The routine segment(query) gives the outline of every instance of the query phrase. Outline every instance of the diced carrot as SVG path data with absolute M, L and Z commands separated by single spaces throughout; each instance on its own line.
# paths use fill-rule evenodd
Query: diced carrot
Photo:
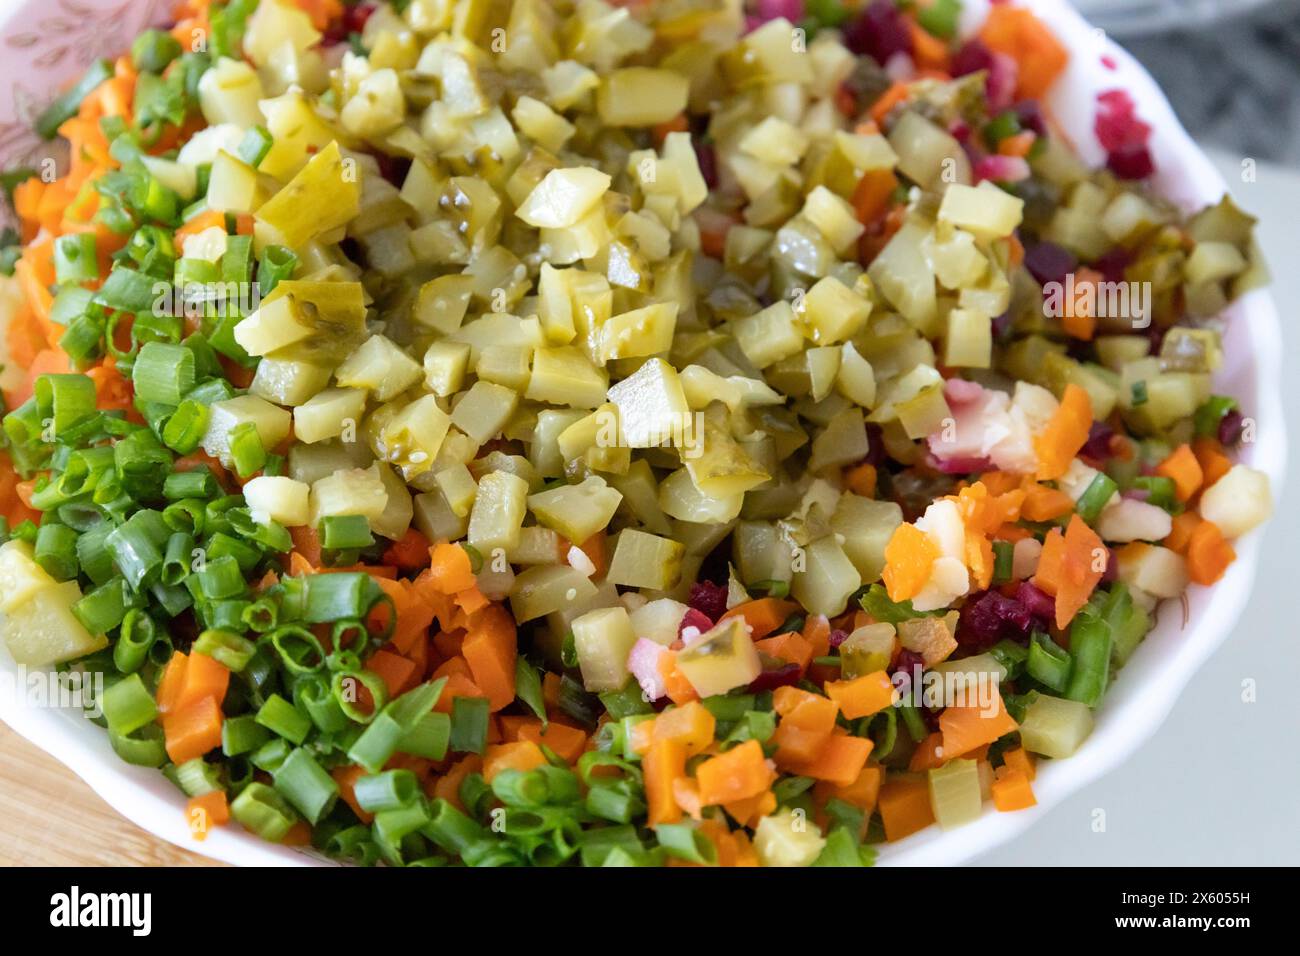
M 491 603 L 476 585 L 456 593 L 454 599 L 456 604 L 467 616 L 472 617 Z
M 339 789 L 340 797 L 356 815 L 361 822 L 368 825 L 373 822 L 374 814 L 363 809 L 357 801 L 355 795 L 355 785 L 358 779 L 369 774 L 366 769 L 358 765 L 346 765 L 334 768 L 331 774 Z
M 1037 141 L 1037 134 L 1030 130 L 1026 130 L 1019 133 L 1006 137 L 999 142 L 997 151 L 1000 155 L 1024 158 L 1028 155 Z
M 1052 521 L 1069 513 L 1074 509 L 1074 500 L 1063 491 L 1032 482 L 1026 484 L 1025 496 L 1021 509 L 1021 516 L 1028 521 L 1041 522 Z
M 813 657 L 829 655 L 830 647 L 830 637 L 832 629 L 826 615 L 808 615 L 801 635 L 811 648 Z
M 995 693 L 991 713 L 978 703 L 947 707 L 940 716 L 939 721 L 942 740 L 943 756 L 945 760 L 961 757 L 983 745 L 992 743 L 1001 737 L 1018 729 L 1018 724 L 1006 711 L 1000 693 Z
M 291 826 L 280 842 L 283 846 L 300 846 L 305 847 L 311 845 L 312 831 L 311 825 L 306 820 L 300 820 Z
M 308 14 L 315 29 L 323 32 L 335 21 L 343 15 L 344 5 L 338 0 L 293 0 L 294 6 Z
M 991 796 L 996 809 L 1001 812 L 1009 812 L 1028 808 L 1037 805 L 1030 780 L 1021 770 L 1011 769 L 1004 766 L 997 769 L 996 777 L 991 786 Z
M 797 665 L 801 671 L 806 671 L 814 655 L 811 643 L 799 633 L 792 631 L 754 642 L 756 649 L 762 654 Z
M 1109 559 L 1109 553 L 1098 535 L 1077 514 L 1072 516 L 1064 536 L 1057 527 L 1046 536 L 1033 582 L 1038 588 L 1055 597 L 1056 627 L 1064 629 L 1080 609 L 1085 605 L 1104 573 Z
M 919 69 L 947 71 L 950 65 L 950 56 L 947 43 L 924 30 L 916 21 L 914 17 L 908 17 L 906 21 L 911 35 L 913 60 Z
M 365 669 L 379 675 L 387 687 L 390 697 L 395 697 L 414 686 L 418 679 L 415 663 L 399 654 L 381 648 L 365 661 Z
M 469 665 L 473 680 L 488 698 L 493 712 L 501 710 L 515 699 L 515 672 L 517 652 L 516 624 L 510 614 L 498 604 L 484 608 L 475 619 L 473 626 L 467 633 L 462 646 L 462 652 Z
M 466 674 L 457 672 L 441 673 L 442 668 L 438 668 L 432 675 L 434 679 L 445 676 L 447 681 L 435 707 L 435 711 L 450 714 L 456 697 L 482 697 L 486 696 Z M 458 659 L 463 667 L 463 659 Z
M 189 657 L 188 662 L 184 669 L 184 680 L 173 706 L 177 710 L 182 710 L 197 702 L 209 697 L 219 705 L 223 700 L 228 688 L 231 672 L 227 667 L 206 654 L 194 652 Z
M 837 706 L 846 719 L 854 720 L 880 712 L 893 703 L 895 689 L 888 675 L 884 670 L 859 677 L 845 680 L 826 682 L 825 692 Z
M 1203 520 L 1195 527 L 1190 536 L 1186 553 L 1188 572 L 1191 580 L 1198 584 L 1209 585 L 1219 580 L 1236 557 L 1235 551 L 1214 522 Z
M 218 702 L 211 697 L 205 697 L 181 709 L 169 711 L 162 719 L 166 752 L 173 763 L 179 764 L 201 756 L 222 744 L 222 714 Z
M 1223 447 L 1214 437 L 1202 437 L 1194 440 L 1192 444 L 1193 451 L 1201 467 L 1203 476 L 1202 487 L 1207 488 L 1211 486 L 1232 468 L 1232 462 L 1224 452 Z
M 689 777 L 678 777 L 673 782 L 673 797 L 678 806 L 688 815 L 696 820 L 702 820 L 704 804 L 701 799 L 699 783 L 694 779 Z
M 1037 480 L 1054 480 L 1064 475 L 1077 454 L 1087 441 L 1093 418 L 1091 402 L 1087 392 L 1080 386 L 1070 382 L 1066 387 L 1059 406 L 1053 416 L 1034 439 L 1034 446 L 1038 459 Z
M 1179 502 L 1185 503 L 1191 499 L 1200 488 L 1204 479 L 1204 472 L 1190 445 L 1185 442 L 1155 467 L 1156 474 L 1173 480 L 1175 487 L 1175 496 Z
M 431 562 L 429 570 L 431 582 L 444 594 L 456 594 L 478 585 L 474 575 L 468 553 L 458 545 L 445 542 L 437 542 L 433 547 L 430 553 Z
M 504 743 L 487 746 L 484 758 L 483 775 L 486 782 L 490 783 L 502 770 L 513 769 L 524 771 L 533 769 L 546 763 L 546 758 L 538 745 L 531 741 L 517 741 L 512 743 Z
M 175 708 L 185 683 L 185 673 L 188 663 L 188 655 L 178 650 L 173 653 L 164 669 L 156 691 L 156 701 L 159 712 L 165 715 Z
M 935 821 L 930 801 L 928 784 L 924 778 L 898 778 L 889 780 L 881 786 L 878 799 L 878 807 L 888 843 L 894 842 L 923 829 Z
M 695 691 L 694 687 L 677 666 L 676 661 L 677 656 L 675 652 L 661 654 L 658 663 L 659 674 L 664 680 L 665 692 L 670 701 L 680 706 L 699 699 L 699 694 Z
M 888 211 L 891 198 L 900 183 L 892 170 L 882 168 L 865 172 L 855 188 L 852 203 L 858 220 L 866 226 L 880 221 Z
M 695 773 L 699 786 L 700 802 L 705 805 L 722 804 L 758 796 L 769 790 L 776 777 L 763 752 L 761 745 L 755 740 L 749 740 L 717 756 L 708 759 L 697 767 Z
M 681 745 L 686 756 L 690 757 L 702 752 L 713 742 L 716 722 L 712 713 L 696 700 L 663 711 L 654 720 L 653 741 L 670 741 Z
M 294 548 L 293 553 L 298 555 L 307 562 L 310 567 L 315 568 L 321 567 L 322 559 L 322 549 L 319 536 L 314 526 L 306 525 L 300 525 L 289 529 Z
M 652 138 L 657 148 L 662 146 L 668 134 L 675 132 L 685 132 L 689 130 L 689 124 L 686 116 L 683 112 L 678 114 L 671 119 L 654 125 L 652 129 Z
M 872 120 L 879 124 L 883 124 L 885 119 L 895 106 L 900 104 L 909 98 L 911 91 L 910 84 L 900 81 L 896 81 L 873 103 L 869 110 L 869 114 Z
M 844 475 L 845 484 L 850 491 L 863 497 L 874 498 L 877 484 L 877 472 L 875 466 L 868 462 L 865 462 L 845 470 Z
M 192 797 L 187 801 L 186 816 L 192 838 L 200 842 L 205 840 L 211 827 L 224 825 L 230 818 L 229 806 L 225 792 L 220 789 L 198 796 Z
M 1030 10 L 1005 4 L 991 7 L 987 18 L 978 35 L 981 41 L 991 50 L 1011 57 L 1018 64 L 1016 94 L 1022 98 L 1037 99 L 1043 97 L 1059 75 L 1063 72 L 1069 60 L 1068 52 L 1052 33 Z
M 874 745 L 873 740 L 834 732 L 813 758 L 795 763 L 787 763 L 786 768 L 797 774 L 831 782 L 845 787 L 855 781 L 862 770 Z
M 767 636 L 777 629 L 788 617 L 798 609 L 798 605 L 793 602 L 770 597 L 765 597 L 741 603 L 725 612 L 719 622 L 739 617 L 744 619 L 751 629 L 751 638 L 756 640 Z
M 1003 754 L 1004 765 L 1014 770 L 1020 771 L 1031 781 L 1035 778 L 1036 772 L 1034 761 L 1023 747 L 1007 749 Z
M 944 755 L 942 733 L 934 731 L 918 744 L 909 761 L 908 770 L 912 772 L 920 772 L 942 766 L 946 759 Z
M 939 549 L 926 533 L 911 524 L 903 523 L 895 529 L 885 550 L 885 566 L 882 577 L 890 599 L 896 602 L 909 600 L 917 595 L 928 581 L 934 561 L 940 557 Z
M 642 760 L 642 766 L 648 809 L 648 824 L 653 827 L 663 823 L 675 823 L 681 819 L 682 810 L 674 798 L 674 782 L 685 775 L 686 754 L 682 743 L 671 740 L 657 740 L 650 745 Z
M 725 811 L 738 823 L 744 826 L 755 827 L 763 817 L 770 815 L 775 810 L 777 805 L 775 796 L 770 790 L 756 796 L 735 801 L 723 805 Z
M 1171 532 L 1160 544 L 1180 554 L 1186 555 L 1187 549 L 1190 543 L 1193 532 L 1203 519 L 1194 511 L 1184 511 L 1172 517 L 1172 523 Z
M 430 546 L 427 538 L 417 529 L 413 527 L 408 529 L 401 539 L 393 542 L 385 552 L 383 558 L 383 562 L 407 571 L 419 570 L 429 566 L 430 560 Z
M 849 803 L 870 814 L 875 809 L 881 784 L 884 778 L 884 770 L 879 766 L 866 765 L 860 772 L 854 781 L 846 785 L 841 785 L 828 781 L 819 781 L 814 788 L 814 797 L 823 801 L 833 797 Z
M 834 700 L 793 687 L 783 686 L 774 693 L 774 706 L 781 718 L 771 741 L 776 745 L 775 761 L 782 767 L 802 764 L 813 760 L 827 743 L 832 735 L 838 710 Z
M 465 778 L 471 774 L 481 772 L 484 767 L 483 757 L 471 754 L 454 763 L 447 772 L 436 780 L 432 788 L 434 797 L 444 799 L 459 809 L 464 810 L 459 794 L 460 787 Z
M 517 740 L 528 741 L 548 747 L 558 756 L 570 764 L 575 763 L 584 751 L 589 738 L 586 732 L 578 728 L 552 720 L 543 731 L 541 721 L 535 717 L 513 717 L 505 716 L 500 718 L 503 736 L 506 741 Z

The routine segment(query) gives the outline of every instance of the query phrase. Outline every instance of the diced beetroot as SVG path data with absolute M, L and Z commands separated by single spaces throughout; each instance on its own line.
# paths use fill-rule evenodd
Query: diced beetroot
M 1217 433 L 1218 440 L 1226 447 L 1233 447 L 1240 443 L 1244 429 L 1244 418 L 1238 409 L 1231 409 L 1221 418 Z
M 1094 421 L 1090 428 L 1088 439 L 1080 451 L 1080 455 L 1099 461 L 1103 461 L 1111 457 L 1111 440 L 1114 434 L 1113 429 L 1103 421 Z
M 883 430 L 880 425 L 873 423 L 867 423 L 866 428 L 868 443 L 868 452 L 863 461 L 878 467 L 886 461 L 887 455 L 884 443 Z
M 1041 112 L 1040 106 L 1036 100 L 1020 100 L 1013 104 L 1011 108 L 1015 112 L 1019 126 L 1023 129 L 1032 131 L 1041 136 L 1047 136 L 1047 128 Z
M 712 144 L 693 137 L 692 142 L 701 174 L 710 190 L 716 188 L 718 184 L 716 152 Z
M 994 52 L 991 56 L 991 62 L 986 81 L 986 94 L 990 112 L 996 113 L 1008 108 L 1013 102 L 1018 76 L 1019 68 L 1017 62 L 1005 54 Z
M 979 650 L 991 646 L 1004 638 L 1023 640 L 1027 639 L 1033 624 L 1033 615 L 1023 602 L 1006 596 L 997 591 L 990 590 L 978 594 L 969 599 L 961 610 L 956 638 L 959 644 L 971 650 Z
M 1107 562 L 1100 581 L 1102 583 L 1111 583 L 1118 579 L 1118 560 L 1114 549 L 1107 546 Z
M 374 4 L 367 3 L 344 7 L 343 15 L 326 30 L 322 37 L 321 43 L 325 46 L 330 46 L 345 42 L 351 33 L 361 33 L 367 21 L 376 8 Z
M 1107 157 L 1107 167 L 1118 177 L 1129 180 L 1138 180 L 1148 178 L 1154 171 L 1155 167 L 1148 148 L 1144 145 L 1133 145 L 1122 147 L 1109 153 Z
M 1008 310 L 993 319 L 993 335 L 999 340 L 1005 338 L 1009 333 L 1011 329 L 1013 321 L 1013 317 L 1009 308 Z
M 758 692 L 775 689 L 779 687 L 797 684 L 801 675 L 801 670 L 798 664 L 792 662 L 783 664 L 779 667 L 762 671 L 750 684 L 747 689 L 751 692 Z
M 971 130 L 970 125 L 960 118 L 956 118 L 950 123 L 948 130 L 950 134 L 961 143 L 965 144 L 968 143 Z
M 912 37 L 907 23 L 893 0 L 872 0 L 859 17 L 847 25 L 844 31 L 844 42 L 851 51 L 858 54 L 868 54 L 882 65 L 896 53 L 911 54 L 913 49 Z
M 1031 169 L 1023 157 L 999 155 L 988 155 L 975 162 L 973 171 L 976 181 L 987 180 L 994 182 L 1019 182 L 1029 178 Z
M 1126 90 L 1115 89 L 1100 93 L 1097 97 L 1098 109 L 1094 124 L 1094 131 L 1101 146 L 1109 152 L 1128 146 L 1144 145 L 1148 142 L 1151 130 L 1149 125 L 1137 117 L 1135 104 Z
M 942 459 L 927 451 L 925 458 L 925 462 L 927 466 L 943 474 L 954 475 L 965 475 L 984 472 L 993 469 L 993 462 L 987 457 L 958 457 Z
M 1132 258 L 1131 254 L 1122 247 L 1116 246 L 1105 253 L 1093 263 L 1093 268 L 1102 273 L 1106 281 L 1113 282 L 1119 282 L 1124 280 L 1125 271 Z
M 833 648 L 838 648 L 849 636 L 849 632 L 842 629 L 833 629 L 828 637 L 829 645 Z
M 757 15 L 760 20 L 766 21 L 783 17 L 795 25 L 804 18 L 804 0 L 758 0 L 757 7 Z
M 712 628 L 714 622 L 705 614 L 693 607 L 688 607 L 679 626 L 678 637 L 688 645 L 692 642 L 684 634 L 687 628 L 695 628 L 699 634 L 703 634 Z
M 945 398 L 950 405 L 960 405 L 978 401 L 984 398 L 985 390 L 979 383 L 955 377 L 945 380 L 944 392 Z
M 988 70 L 992 64 L 992 52 L 979 39 L 971 39 L 962 45 L 954 56 L 951 65 L 951 71 L 954 76 L 962 76 L 982 70 Z
M 1055 614 L 1055 604 L 1053 598 L 1028 581 L 1024 581 L 1019 584 L 1016 593 L 1016 599 L 1025 605 L 1033 616 L 1044 621 L 1049 621 L 1053 619 Z
M 723 615 L 727 608 L 727 588 L 709 581 L 699 581 L 692 585 L 687 603 L 689 607 L 701 613 L 709 619 L 709 627 Z
M 919 654 L 903 647 L 898 652 L 888 672 L 891 677 L 900 673 L 905 677 L 895 681 L 895 685 L 905 694 L 910 687 L 912 675 L 924 668 L 924 658 Z
M 1055 243 L 1048 241 L 1041 241 L 1028 248 L 1025 253 L 1024 264 L 1028 270 L 1041 285 L 1053 282 L 1063 283 L 1066 276 L 1074 271 L 1078 264 L 1078 260 L 1070 251 Z

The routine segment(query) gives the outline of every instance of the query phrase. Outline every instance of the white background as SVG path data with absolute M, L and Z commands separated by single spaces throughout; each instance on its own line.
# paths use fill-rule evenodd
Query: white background
M 1300 226 L 1300 173 L 1260 164 L 1254 182 L 1243 182 L 1241 158 L 1211 152 L 1238 204 L 1260 218 L 1259 235 L 1273 275 L 1272 291 L 1279 310 L 1288 365 L 1284 364 L 1283 405 L 1287 413 L 1290 460 L 1286 489 L 1273 489 L 1277 516 L 1266 533 L 1253 595 L 1232 635 L 1188 684 L 1175 708 L 1154 736 L 1115 771 L 1064 801 L 1018 838 L 971 861 L 977 865 L 1004 866 L 1079 865 L 1124 866 L 1235 865 L 1300 865 L 1300 694 L 1300 546 L 1300 362 Z M 1243 685 L 1253 681 L 1255 702 L 1243 702 Z M 1104 832 L 1093 828 L 1104 812 Z

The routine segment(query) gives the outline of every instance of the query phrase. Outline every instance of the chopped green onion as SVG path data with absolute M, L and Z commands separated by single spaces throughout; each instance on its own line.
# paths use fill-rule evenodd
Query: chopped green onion
M 1014 551 L 1014 543 L 1009 541 L 995 540 L 992 544 L 994 559 L 993 584 L 1003 584 L 1010 581 L 1013 573 Z
M 95 236 L 93 232 L 67 233 L 58 237 L 54 243 L 53 257 L 57 283 L 61 285 L 99 279 L 99 268 L 97 258 Z
M 222 724 L 222 751 L 228 757 L 255 751 L 272 739 L 271 732 L 256 722 L 256 716 L 249 714 L 226 718 Z
M 179 405 L 183 397 L 195 386 L 195 356 L 193 351 L 182 345 L 167 344 L 160 342 L 148 342 L 141 347 L 132 369 L 132 379 L 136 398 L 141 401 L 162 403 L 168 405 Z
M 182 47 L 180 42 L 167 32 L 155 29 L 149 29 L 136 37 L 131 47 L 132 60 L 138 71 L 159 74 L 174 60 L 182 54 Z
M 1107 689 L 1112 648 L 1111 630 L 1106 621 L 1089 613 L 1080 613 L 1073 621 L 1070 628 L 1070 654 L 1071 665 L 1068 682 L 1064 688 L 1065 697 L 1096 708 Z
M 302 745 L 312 728 L 312 722 L 279 694 L 271 694 L 256 714 L 256 722 L 296 745 Z
M 40 115 L 34 124 L 34 129 L 42 139 L 49 140 L 54 138 L 59 128 L 64 122 L 77 114 L 82 100 L 104 82 L 114 76 L 113 63 L 107 59 L 99 59 L 92 63 L 87 70 L 77 82 L 53 101 Z
M 360 777 L 354 782 L 354 796 L 358 805 L 368 812 L 395 809 L 412 802 L 420 793 L 419 781 L 411 770 L 398 769 Z
M 146 687 L 138 674 L 131 674 L 107 688 L 101 700 L 104 716 L 111 730 L 119 735 L 126 736 L 155 720 L 158 712 L 154 698 Z
M 65 525 L 54 523 L 40 525 L 34 551 L 34 561 L 52 577 L 59 581 L 75 579 L 80 571 L 76 551 L 77 532 Z
M 219 662 L 235 673 L 242 672 L 257 650 L 252 642 L 230 631 L 213 628 L 202 632 L 193 644 L 192 652 L 204 654 Z
M 114 664 L 122 673 L 133 673 L 143 666 L 150 650 L 159 636 L 159 627 L 149 615 L 139 608 L 131 608 L 126 610 L 121 623 L 121 630 L 113 651 Z
M 259 782 L 252 782 L 231 803 L 230 810 L 232 817 L 246 829 L 262 838 L 272 842 L 281 842 L 298 819 L 293 808 L 276 790 Z
M 274 787 L 313 825 L 320 821 L 332 808 L 339 795 L 338 785 L 305 748 L 298 748 L 291 752 L 274 773 Z
M 456 697 L 453 701 L 451 719 L 450 747 L 455 752 L 482 754 L 485 750 L 488 726 L 489 704 L 487 698 Z
M 1048 635 L 1042 632 L 1035 632 L 1032 636 L 1025 665 L 1027 674 L 1040 683 L 1058 692 L 1064 691 L 1070 676 L 1071 661 L 1069 653 L 1054 643 Z
M 1076 504 L 1076 511 L 1082 520 L 1090 524 L 1096 520 L 1104 507 L 1118 489 L 1116 482 L 1109 476 L 1103 472 L 1098 472 L 1078 500 Z

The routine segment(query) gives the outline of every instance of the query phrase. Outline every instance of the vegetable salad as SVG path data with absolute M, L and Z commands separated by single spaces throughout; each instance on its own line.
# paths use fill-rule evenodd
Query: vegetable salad
M 16 170 L 5 177 L 20 225 L 0 255 L 4 410 L 0 470 L 0 631 L 16 663 L 106 675 L 93 712 L 123 761 L 159 769 L 184 792 L 195 838 L 227 825 L 347 861 L 396 865 L 870 865 L 878 843 L 1033 805 L 1036 762 L 1069 757 L 1089 735 L 1095 709 L 1167 600 L 1219 580 L 1235 557 L 1232 542 L 1268 517 L 1268 481 L 1233 456 L 1254 425 L 1211 381 L 1223 358 L 1215 315 L 1265 278 L 1248 217 L 1225 200 L 1188 218 L 1149 190 L 1149 129 L 1120 89 L 1095 104 L 1104 169 L 1081 163 L 1041 102 L 1069 61 L 1063 47 L 1028 10 L 995 4 L 980 23 L 955 0 L 415 0 L 344 5 L 336 0 L 182 0 L 171 29 L 145 31 L 120 58 L 98 62 L 39 118 L 38 131 L 71 147 L 59 179 Z

